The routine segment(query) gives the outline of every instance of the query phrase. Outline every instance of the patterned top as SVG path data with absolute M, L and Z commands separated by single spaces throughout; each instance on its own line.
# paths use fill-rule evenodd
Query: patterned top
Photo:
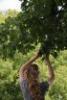
M 25 75 L 24 77 L 24 72 L 22 78 L 20 75 L 20 86 L 23 96 L 24 100 L 33 100 L 33 99 L 30 93 L 28 85 L 28 80 L 27 82 Z M 45 95 L 49 88 L 49 85 L 47 81 L 44 81 L 40 83 L 40 88 L 41 94 L 43 97 L 44 98 Z M 43 100 L 44 100 L 45 99 L 43 99 Z

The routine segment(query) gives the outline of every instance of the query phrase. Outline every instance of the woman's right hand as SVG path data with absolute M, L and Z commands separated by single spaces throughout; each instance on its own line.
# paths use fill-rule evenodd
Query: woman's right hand
M 37 57 L 35 58 L 38 58 L 42 56 L 41 52 L 42 51 L 38 50 L 35 56 Z

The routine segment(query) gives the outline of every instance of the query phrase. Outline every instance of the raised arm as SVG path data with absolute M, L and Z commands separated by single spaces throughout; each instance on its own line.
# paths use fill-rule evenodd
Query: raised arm
M 53 82 L 55 78 L 54 71 L 52 67 L 51 63 L 49 59 L 49 55 L 47 55 L 46 58 L 46 63 L 48 66 L 48 82 L 50 86 Z
M 25 69 L 26 71 L 34 61 L 38 58 L 39 58 L 40 55 L 38 51 L 35 56 L 34 56 L 28 61 L 23 65 L 21 67 L 19 71 L 19 75 L 22 76 Z

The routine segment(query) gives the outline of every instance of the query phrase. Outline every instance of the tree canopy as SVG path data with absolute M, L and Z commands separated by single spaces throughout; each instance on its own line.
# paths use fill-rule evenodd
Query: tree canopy
M 67 27 L 66 29 L 67 25 L 67 1 L 65 0 L 19 0 L 23 3 L 21 5 L 22 11 L 22 15 L 23 15 L 22 19 L 23 19 L 22 23 L 24 23 L 25 27 L 25 31 L 26 33 L 24 34 L 28 34 L 25 36 L 29 35 L 27 36 L 31 35 L 29 36 L 34 38 L 33 39 L 34 43 L 38 43 L 36 44 L 40 43 L 41 45 L 43 55 L 45 53 L 52 53 L 55 57 L 56 52 L 62 50 L 67 49 Z M 22 30 L 22 27 L 21 28 Z
M 21 2 L 21 7 L 22 11 L 19 13 L 18 13 L 15 11 L 13 11 L 9 10 L 7 14 L 7 19 L 6 17 L 5 22 L 0 24 L 0 56 L 1 54 L 6 57 L 8 56 L 12 56 L 14 55 L 16 51 L 24 53 L 26 53 L 33 49 L 39 44 L 40 46 L 41 52 L 43 55 L 47 54 L 51 54 L 55 57 L 58 51 L 67 49 L 67 1 L 65 0 L 33 0 L 20 0 Z

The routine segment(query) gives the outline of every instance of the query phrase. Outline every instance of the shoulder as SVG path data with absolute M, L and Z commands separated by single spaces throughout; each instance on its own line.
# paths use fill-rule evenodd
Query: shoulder
M 19 75 L 20 80 L 23 81 L 21 80 L 26 80 L 27 78 L 27 70 L 28 69 L 20 68 Z

